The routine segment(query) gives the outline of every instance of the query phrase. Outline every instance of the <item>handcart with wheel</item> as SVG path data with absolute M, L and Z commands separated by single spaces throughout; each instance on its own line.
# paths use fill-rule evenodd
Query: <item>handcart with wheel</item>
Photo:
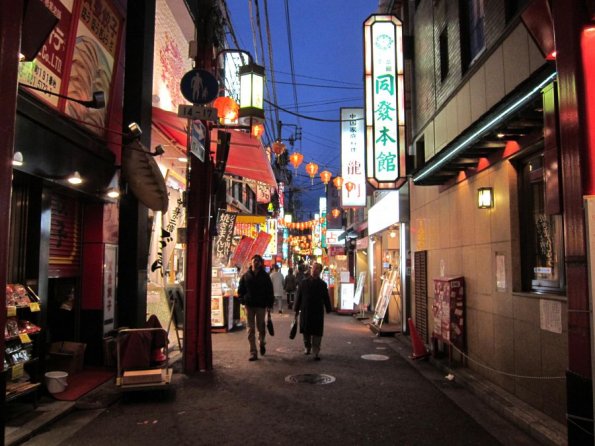
M 116 340 L 117 360 L 117 368 L 116 385 L 123 390 L 131 391 L 138 390 L 148 390 L 167 389 L 170 385 L 174 369 L 169 364 L 169 354 L 167 341 L 163 347 L 164 360 L 152 364 L 149 360 L 144 361 L 145 357 L 150 359 L 151 353 L 151 344 L 150 340 L 153 336 L 163 334 L 167 339 L 167 331 L 162 328 L 139 328 L 137 329 L 119 329 Z M 140 356 L 144 359 L 135 363 L 125 356 L 132 354 Z M 131 343 L 131 337 L 136 343 Z M 147 352 L 143 351 L 146 346 Z

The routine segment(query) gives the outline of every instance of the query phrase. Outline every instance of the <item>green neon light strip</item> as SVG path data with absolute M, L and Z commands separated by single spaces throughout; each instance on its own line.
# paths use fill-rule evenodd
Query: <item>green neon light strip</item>
M 508 115 L 512 113 L 526 103 L 537 93 L 538 93 L 558 75 L 554 72 L 536 86 L 529 92 L 514 103 L 508 108 L 504 110 L 490 120 L 479 129 L 470 135 L 455 147 L 446 155 L 413 178 L 414 183 L 422 179 L 456 156 L 460 152 L 465 149 L 477 138 L 486 131 L 490 130 L 493 126 L 501 121 Z

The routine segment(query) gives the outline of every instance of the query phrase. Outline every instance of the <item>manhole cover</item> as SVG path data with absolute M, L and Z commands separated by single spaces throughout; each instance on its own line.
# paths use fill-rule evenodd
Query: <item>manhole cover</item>
M 300 383 L 313 384 L 320 384 L 320 385 L 333 383 L 336 378 L 330 375 L 322 374 L 300 374 L 298 375 L 290 375 L 285 378 L 286 382 L 294 384 Z
M 374 361 L 384 361 L 389 359 L 389 357 L 385 355 L 373 354 L 368 354 L 360 356 L 362 359 Z

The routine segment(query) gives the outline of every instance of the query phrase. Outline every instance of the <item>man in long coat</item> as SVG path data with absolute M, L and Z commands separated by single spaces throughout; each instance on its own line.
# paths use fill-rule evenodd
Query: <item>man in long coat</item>
M 309 354 L 313 350 L 315 360 L 319 360 L 321 341 L 323 335 L 324 321 L 324 310 L 329 314 L 332 310 L 327 285 L 320 277 L 322 266 L 320 263 L 314 263 L 310 277 L 302 281 L 298 289 L 295 306 L 296 317 L 300 317 L 299 323 L 300 331 L 303 335 L 305 350 L 305 354 Z

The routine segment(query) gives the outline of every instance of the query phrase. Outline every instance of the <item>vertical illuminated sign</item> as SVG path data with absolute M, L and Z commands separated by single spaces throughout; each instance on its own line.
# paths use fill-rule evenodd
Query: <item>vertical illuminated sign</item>
M 365 111 L 366 139 L 366 168 L 368 182 L 377 189 L 392 189 L 400 187 L 406 180 L 405 159 L 405 125 L 404 104 L 402 22 L 392 15 L 372 15 L 364 23 Z
M 365 206 L 366 202 L 365 150 L 365 133 L 364 112 L 364 108 L 341 108 L 341 175 L 344 180 L 343 186 L 341 190 L 341 204 L 345 207 L 350 207 Z M 347 183 L 353 184 L 347 187 Z

